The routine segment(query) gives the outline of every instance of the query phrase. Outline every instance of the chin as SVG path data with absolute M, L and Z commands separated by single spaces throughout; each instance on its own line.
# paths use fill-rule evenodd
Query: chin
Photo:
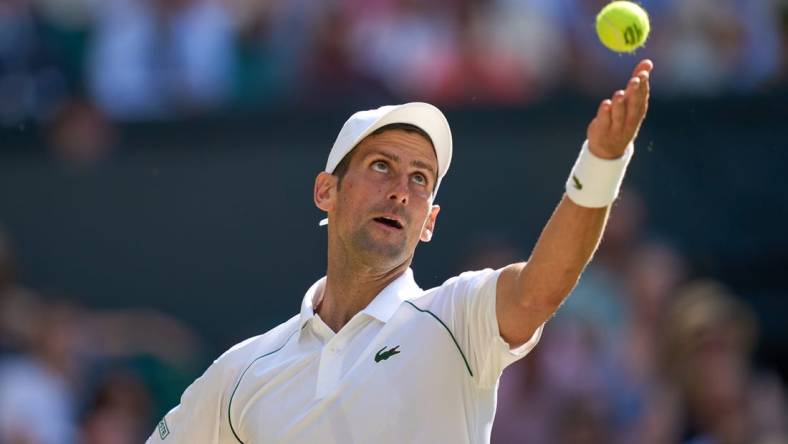
M 409 255 L 407 247 L 407 243 L 404 239 L 395 241 L 390 239 L 387 241 L 373 238 L 368 236 L 362 236 L 357 240 L 356 245 L 362 253 L 364 255 L 369 257 L 376 262 L 381 263 L 394 263 L 398 264 L 403 262 Z
M 393 245 L 378 245 L 366 250 L 370 256 L 374 256 L 379 258 L 381 262 L 401 263 L 404 257 L 408 257 L 405 246 Z

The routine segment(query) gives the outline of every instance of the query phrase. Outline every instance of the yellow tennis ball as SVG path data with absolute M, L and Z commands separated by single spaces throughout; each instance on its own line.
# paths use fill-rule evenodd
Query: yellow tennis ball
M 637 4 L 629 1 L 613 1 L 604 7 L 596 17 L 596 30 L 600 40 L 606 47 L 616 52 L 632 52 L 645 43 L 650 31 L 650 25 L 647 12 Z

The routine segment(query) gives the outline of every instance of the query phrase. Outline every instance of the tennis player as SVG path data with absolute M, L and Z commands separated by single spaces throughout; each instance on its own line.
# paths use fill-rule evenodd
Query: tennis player
M 444 115 L 431 104 L 411 103 L 358 112 L 347 120 L 332 147 L 325 170 L 317 175 L 314 187 L 314 204 L 327 215 L 327 273 L 307 290 L 298 314 L 268 332 L 238 344 L 218 358 L 183 394 L 180 404 L 166 415 L 148 440 L 155 443 L 489 443 L 499 377 L 506 366 L 526 355 L 537 343 L 545 324 L 572 290 L 600 242 L 611 205 L 616 198 L 648 103 L 651 60 L 638 63 L 626 87 L 602 102 L 587 131 L 587 138 L 565 184 L 565 193 L 540 236 L 528 261 L 498 269 L 466 272 L 429 291 L 419 288 L 410 267 L 417 244 L 432 239 L 440 209 L 435 203 L 436 193 L 452 159 L 452 136 Z

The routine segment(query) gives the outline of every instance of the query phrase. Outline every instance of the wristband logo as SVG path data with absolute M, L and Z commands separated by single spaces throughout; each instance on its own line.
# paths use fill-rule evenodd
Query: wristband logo
M 576 175 L 573 174 L 572 176 L 573 184 L 574 188 L 578 190 L 582 190 L 583 186 L 583 185 L 576 176 Z

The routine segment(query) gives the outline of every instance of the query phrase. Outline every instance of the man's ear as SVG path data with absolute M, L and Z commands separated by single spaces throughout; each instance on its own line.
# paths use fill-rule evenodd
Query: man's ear
M 313 195 L 314 202 L 317 207 L 325 212 L 330 211 L 333 207 L 334 203 L 336 186 L 338 181 L 338 177 L 326 172 L 320 172 L 315 180 Z
M 440 210 L 440 205 L 433 205 L 428 216 L 427 220 L 421 233 L 420 240 L 423 242 L 429 242 L 432 238 L 435 228 L 437 217 Z

